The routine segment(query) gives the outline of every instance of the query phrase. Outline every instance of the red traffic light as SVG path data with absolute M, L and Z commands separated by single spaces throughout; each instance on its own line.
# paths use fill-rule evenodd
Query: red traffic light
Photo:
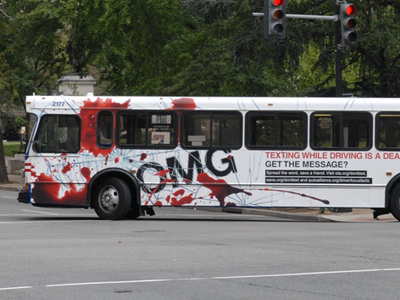
M 340 14 L 339 16 L 341 27 L 342 44 L 345 45 L 356 42 L 357 38 L 357 34 L 355 31 L 357 24 L 356 20 L 354 19 L 354 15 L 357 11 L 355 6 L 352 3 L 348 4 L 345 2 L 340 4 Z
M 268 39 L 284 39 L 286 36 L 286 12 L 287 0 L 264 0 L 264 16 L 265 14 L 264 23 L 264 37 Z
M 284 4 L 285 0 L 273 0 L 273 5 L 276 6 L 282 6 Z
M 348 16 L 354 15 L 355 14 L 357 10 L 355 6 L 351 4 L 352 5 L 348 5 L 346 9 L 346 12 Z
M 282 10 L 278 9 L 273 13 L 273 17 L 275 20 L 279 20 L 283 18 L 284 14 Z
M 350 29 L 354 29 L 356 27 L 357 23 L 355 19 L 349 19 L 347 22 L 347 27 Z

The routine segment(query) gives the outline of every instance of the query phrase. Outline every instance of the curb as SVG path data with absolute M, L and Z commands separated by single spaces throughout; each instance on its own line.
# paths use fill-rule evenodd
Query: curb
M 275 211 L 272 211 L 264 209 L 249 209 L 243 208 L 245 209 L 241 209 L 243 214 L 254 215 L 261 215 L 275 217 L 286 219 L 299 220 L 299 221 L 328 222 L 337 222 L 337 221 L 318 215 L 313 215 L 297 213 L 291 213 Z
M 285 219 L 289 219 L 302 221 L 333 222 L 337 221 L 318 215 L 313 215 L 297 213 L 292 213 L 276 211 L 272 211 L 267 209 L 242 208 L 228 207 L 224 207 L 220 210 L 223 212 L 230 213 L 238 213 L 252 215 L 259 215 L 275 217 Z
M 19 188 L 17 187 L 5 185 L 0 185 L 0 190 L 16 191 L 17 193 L 19 190 Z
M 295 220 L 302 221 L 325 222 L 339 222 L 341 221 L 331 219 L 327 216 L 296 213 L 292 213 L 276 211 L 272 211 L 267 209 L 242 208 L 234 207 L 196 207 L 197 210 L 217 212 L 231 213 L 238 214 L 257 215 L 274 217 L 278 218 Z

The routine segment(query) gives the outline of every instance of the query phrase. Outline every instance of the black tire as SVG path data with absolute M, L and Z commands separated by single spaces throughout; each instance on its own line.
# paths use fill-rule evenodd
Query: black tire
M 140 217 L 141 215 L 140 209 L 141 209 L 140 205 L 136 204 L 133 204 L 130 211 L 129 212 L 126 217 L 128 218 L 126 219 L 136 219 Z
M 400 184 L 397 184 L 392 191 L 390 197 L 390 209 L 393 215 L 396 219 L 400 221 Z
M 93 205 L 96 213 L 101 219 L 106 220 L 117 220 L 122 219 L 129 213 L 131 205 L 131 195 L 130 190 L 126 182 L 118 178 L 113 177 L 109 177 L 101 181 L 97 186 L 94 191 Z

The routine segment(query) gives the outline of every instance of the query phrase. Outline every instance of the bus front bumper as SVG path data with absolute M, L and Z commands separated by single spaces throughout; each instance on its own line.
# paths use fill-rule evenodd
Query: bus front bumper
M 27 191 L 20 191 L 18 195 L 18 202 L 23 203 L 30 203 L 29 194 L 29 192 Z

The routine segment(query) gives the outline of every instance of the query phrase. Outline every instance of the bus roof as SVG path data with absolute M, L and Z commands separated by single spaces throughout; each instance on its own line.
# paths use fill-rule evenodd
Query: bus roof
M 358 98 L 354 97 L 346 98 L 296 97 L 194 97 L 128 96 L 65 96 L 61 95 L 55 96 L 43 96 L 35 95 L 26 97 L 26 107 L 28 113 L 56 112 L 62 110 L 66 113 L 66 111 L 78 111 L 82 109 L 129 109 L 152 110 L 239 110 L 243 111 L 252 110 L 287 110 L 294 111 L 298 110 L 305 111 L 326 110 L 337 111 L 348 110 L 353 111 L 357 110 L 368 111 L 389 111 L 400 110 L 400 101 L 396 98 Z

